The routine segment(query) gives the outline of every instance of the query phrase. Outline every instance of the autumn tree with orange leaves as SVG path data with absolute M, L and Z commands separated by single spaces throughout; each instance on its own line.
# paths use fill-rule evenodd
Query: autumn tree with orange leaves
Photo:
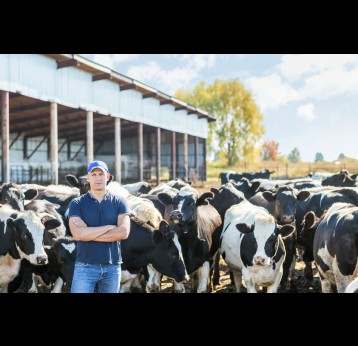
M 266 160 L 271 160 L 276 161 L 279 155 L 278 150 L 279 145 L 276 141 L 272 140 L 270 141 L 265 141 L 262 146 L 261 156 L 263 160 L 268 161 Z

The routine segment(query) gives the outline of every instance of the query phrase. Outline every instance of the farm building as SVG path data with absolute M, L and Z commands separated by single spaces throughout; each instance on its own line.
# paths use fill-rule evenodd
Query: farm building
M 64 176 L 68 173 L 80 175 L 85 174 L 88 163 L 95 159 L 105 161 L 116 180 L 124 183 L 141 180 L 162 180 L 180 177 L 189 178 L 192 174 L 204 180 L 206 179 L 206 142 L 209 123 L 216 119 L 206 112 L 117 72 L 75 54 L 0 54 L 1 163 L 1 182 L 18 182 L 51 183 L 56 184 L 64 181 Z

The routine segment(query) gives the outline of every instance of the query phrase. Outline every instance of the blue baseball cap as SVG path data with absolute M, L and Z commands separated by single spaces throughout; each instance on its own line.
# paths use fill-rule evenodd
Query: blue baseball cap
M 89 173 L 93 171 L 93 169 L 97 168 L 101 169 L 104 173 L 109 173 L 107 165 L 102 161 L 94 161 L 89 164 L 87 172 Z

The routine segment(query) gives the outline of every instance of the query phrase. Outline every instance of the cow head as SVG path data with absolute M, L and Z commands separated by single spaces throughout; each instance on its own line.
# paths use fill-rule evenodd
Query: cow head
M 308 211 L 305 215 L 302 222 L 302 230 L 299 235 L 297 239 L 297 244 L 304 248 L 303 257 L 304 262 L 310 262 L 314 260 L 313 253 L 313 244 L 315 233 L 318 225 L 319 217 L 318 219 L 313 211 Z
M 0 193 L 0 203 L 2 204 L 6 204 L 10 205 L 13 209 L 21 211 L 24 211 L 24 200 L 26 199 L 30 199 L 30 200 L 36 197 L 38 193 L 38 191 L 34 189 L 30 189 L 24 193 L 16 184 L 12 183 L 6 183 L 1 186 Z
M 184 281 L 186 274 L 185 266 L 184 264 L 181 247 L 177 235 L 174 231 L 169 229 L 169 226 L 167 222 L 163 220 L 160 224 L 159 229 L 153 232 L 153 241 L 156 245 L 151 263 L 156 270 L 165 275 L 173 279 L 178 283 Z
M 327 186 L 348 187 L 355 187 L 356 185 L 356 180 L 357 174 L 351 175 L 350 176 L 348 170 L 343 170 L 340 172 L 332 175 L 332 176 L 322 180 L 322 186 Z
M 294 225 L 285 225 L 283 226 L 275 224 L 274 219 L 270 217 L 263 218 L 257 217 L 254 224 L 239 223 L 235 226 L 239 231 L 245 235 L 242 240 L 240 251 L 242 260 L 245 266 L 250 266 L 254 265 L 261 266 L 267 266 L 271 264 L 279 246 L 279 234 L 283 237 L 287 236 L 295 231 Z
M 277 220 L 279 224 L 290 224 L 295 222 L 295 216 L 298 199 L 301 201 L 306 199 L 310 196 L 310 192 L 306 191 L 301 191 L 296 195 L 294 191 L 291 187 L 285 186 L 280 186 L 276 192 L 268 191 L 263 191 L 262 196 L 269 202 L 275 202 L 274 215 Z
M 44 238 L 44 232 L 45 228 L 52 227 L 52 222 L 46 221 L 42 224 L 40 217 L 31 211 L 26 211 L 18 214 L 17 219 L 7 218 L 7 226 L 13 236 L 14 244 L 15 248 L 11 249 L 11 255 L 15 258 L 27 259 L 31 263 L 37 265 L 47 264 L 48 258 L 43 246 Z
M 90 185 L 87 179 L 87 176 L 81 176 L 77 178 L 77 177 L 71 174 L 67 174 L 65 178 L 67 182 L 70 186 L 79 188 L 80 192 L 80 195 L 82 195 L 86 193 L 90 190 Z M 110 175 L 110 177 L 108 181 L 107 180 L 107 185 L 114 179 L 114 175 Z
M 257 193 L 261 183 L 258 181 L 251 182 L 246 178 L 242 178 L 239 183 L 234 184 L 235 188 L 240 191 L 243 192 L 244 196 L 248 199 L 255 195 L 255 193 Z

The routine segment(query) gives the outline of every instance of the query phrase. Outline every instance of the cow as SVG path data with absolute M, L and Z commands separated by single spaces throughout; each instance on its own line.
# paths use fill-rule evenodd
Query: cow
M 42 265 L 48 263 L 48 257 L 43 246 L 44 236 L 44 229 L 48 230 L 60 225 L 56 219 L 48 219 L 44 222 L 34 211 L 16 211 L 7 205 L 3 205 L 0 209 L 0 291 L 7 292 L 7 285 L 16 277 L 19 272 L 21 259 L 26 259 L 31 263 L 37 265 Z
M 285 257 L 285 249 L 281 236 L 287 236 L 294 231 L 293 225 L 277 225 L 272 215 L 271 216 L 265 208 L 255 206 L 247 201 L 242 201 L 241 203 L 234 205 L 226 212 L 221 240 L 220 251 L 223 258 L 233 272 L 235 287 L 238 294 L 240 291 L 241 281 L 243 276 L 248 293 L 256 293 L 259 286 L 267 287 L 267 293 L 276 293 L 283 273 L 282 267 Z
M 70 186 L 78 188 L 79 190 L 80 195 L 82 195 L 89 191 L 90 190 L 90 186 L 87 180 L 87 176 L 85 175 L 77 177 L 71 174 L 69 174 L 65 176 L 65 178 L 67 182 Z M 107 180 L 107 185 L 112 181 L 114 180 L 114 176 L 112 175 L 110 175 L 110 177 L 108 181 Z
M 358 278 L 355 278 L 346 288 L 345 293 L 358 293 Z
M 234 186 L 235 188 L 243 193 L 246 199 L 248 199 L 254 196 L 259 190 L 260 186 L 260 182 L 258 181 L 251 182 L 246 178 L 242 178 L 239 182 L 234 184 Z
M 168 223 L 164 220 L 160 223 L 158 231 L 148 224 L 141 222 L 138 218 L 131 216 L 131 230 L 127 239 L 121 241 L 121 251 L 123 263 L 122 264 L 121 293 L 129 292 L 132 281 L 142 268 L 151 264 L 156 271 L 180 283 L 185 279 L 186 274 L 181 247 L 176 234 L 173 230 L 170 230 Z
M 257 178 L 270 179 L 270 174 L 272 174 L 276 171 L 270 171 L 266 169 L 263 172 L 239 173 L 230 172 L 220 173 L 219 177 L 221 180 L 221 184 L 224 184 L 230 181 L 230 179 L 234 180 L 235 182 L 239 182 L 242 178 L 246 178 L 250 180 L 257 179 Z
M 24 211 L 24 199 L 31 200 L 37 196 L 38 192 L 36 189 L 28 189 L 27 191 L 23 192 L 17 184 L 13 183 L 3 183 L 0 189 L 0 204 L 6 204 L 10 205 L 14 209 L 20 211 Z
M 313 245 L 313 256 L 320 275 L 322 290 L 323 294 L 332 292 L 332 285 L 336 285 L 338 293 L 343 293 L 348 285 L 358 274 L 358 207 L 348 203 L 335 203 L 329 208 L 327 212 L 317 225 Z
M 322 180 L 322 186 L 326 186 L 347 187 L 355 187 L 357 184 L 356 179 L 358 174 L 356 174 L 350 175 L 348 171 L 346 170 L 341 170 L 341 172 L 334 174 L 333 175 Z
M 321 218 L 325 210 L 329 209 L 334 203 L 340 202 L 351 203 L 356 206 L 358 206 L 358 192 L 355 188 L 349 187 L 344 188 L 326 187 L 319 187 L 321 188 L 308 189 L 310 196 L 305 200 L 298 201 L 296 211 L 296 219 L 297 241 L 297 245 L 304 247 L 305 265 L 306 265 L 305 272 L 306 278 L 311 281 L 313 280 L 313 275 L 311 265 L 311 261 L 313 261 L 313 255 L 306 253 L 307 249 L 308 241 L 304 241 L 301 236 L 303 220 L 304 216 L 310 211 L 313 211 L 318 218 Z M 311 248 L 313 245 L 311 242 L 310 244 Z
M 182 247 L 183 256 L 187 272 L 193 278 L 192 285 L 192 290 L 200 293 L 207 292 L 210 269 L 209 260 L 211 260 L 210 253 L 212 242 L 212 234 L 223 224 L 219 214 L 213 206 L 209 204 L 208 199 L 213 197 L 213 193 L 209 192 L 203 193 L 200 197 L 197 191 L 190 187 L 184 187 L 179 192 L 172 200 L 173 210 L 170 215 L 171 220 L 177 227 L 173 227 L 178 235 L 179 241 Z
M 151 189 L 151 185 L 148 183 L 143 181 L 135 183 L 122 185 L 122 187 L 126 189 L 130 194 L 135 196 L 139 196 L 142 194 L 147 194 Z

